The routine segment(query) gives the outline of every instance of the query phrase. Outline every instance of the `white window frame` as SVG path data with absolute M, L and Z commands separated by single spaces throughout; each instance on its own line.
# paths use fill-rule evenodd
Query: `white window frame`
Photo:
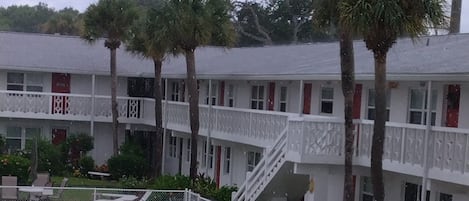
M 223 172 L 226 176 L 226 174 L 230 174 L 231 170 L 231 165 L 232 151 L 231 147 L 224 147 L 224 163 Z
M 278 111 L 283 112 L 287 112 L 288 110 L 288 87 L 286 86 L 280 86 L 279 89 L 279 94 L 278 92 L 279 96 Z M 286 105 L 284 107 L 284 111 L 282 111 L 282 104 Z M 282 94 L 284 91 L 285 93 L 284 97 L 281 96 L 284 94 Z M 282 90 L 284 89 L 285 91 Z M 283 99 L 284 98 L 286 99 Z
M 375 94 L 373 95 L 376 96 L 375 89 L 373 88 L 369 88 L 367 92 L 366 118 L 369 120 L 374 120 L 374 118 L 370 117 L 370 110 L 375 110 L 375 102 L 371 100 L 371 94 Z M 386 121 L 389 121 L 390 115 L 390 106 L 391 94 L 390 90 L 387 90 L 386 93 L 386 107 L 387 117 Z M 375 97 L 373 97 L 373 100 L 375 100 Z M 376 111 L 375 114 L 376 116 Z
M 186 155 L 187 153 L 186 157 L 186 161 L 189 162 L 190 162 L 191 156 L 191 140 L 189 137 L 187 140 L 186 151 Z
M 215 106 L 218 105 L 218 87 L 217 83 L 213 82 L 212 83 L 212 88 L 211 95 L 209 95 L 210 90 L 209 87 L 209 83 L 207 83 L 206 87 L 205 100 L 205 104 L 207 105 L 211 104 Z
M 360 201 L 364 201 L 363 197 L 365 196 L 369 196 L 373 197 L 374 196 L 372 187 L 371 178 L 372 177 L 362 176 L 360 178 L 360 197 L 359 199 Z M 370 185 L 368 186 L 366 186 L 366 184 Z M 365 183 L 366 181 L 367 183 Z M 367 189 L 368 188 L 370 189 Z
M 236 90 L 235 85 L 231 84 L 228 84 L 227 91 L 227 101 L 226 106 L 231 107 L 235 107 L 236 103 L 235 100 Z
M 169 151 L 168 150 L 169 157 L 173 158 L 177 158 L 177 137 L 171 136 L 169 138 L 169 143 L 168 147 Z
M 320 104 L 320 110 L 319 110 L 321 114 L 326 114 L 330 115 L 333 114 L 334 108 L 334 88 L 331 86 L 323 86 L 321 87 Z M 330 103 L 332 108 L 331 112 L 324 112 L 323 109 L 323 103 Z M 332 90 L 332 98 L 330 98 L 324 97 L 324 90 Z
M 39 92 L 43 92 L 44 90 L 44 78 L 43 74 L 39 73 L 29 73 L 11 72 L 7 72 L 7 90 L 14 91 L 24 91 Z M 13 74 L 21 75 L 23 78 L 22 82 L 20 83 L 13 82 L 9 82 L 8 77 Z M 21 86 L 21 90 L 8 89 L 9 86 Z M 39 88 L 41 89 L 39 90 L 31 90 L 30 87 Z
M 409 91 L 409 96 L 408 117 L 408 121 L 406 122 L 413 124 L 426 125 L 426 121 L 427 103 L 427 89 L 421 88 L 411 88 Z M 431 124 L 434 125 L 436 124 L 436 115 L 438 96 L 437 92 L 439 92 L 435 89 L 432 89 L 431 96 L 432 94 L 431 103 L 431 117 L 432 119 Z M 421 92 L 423 92 L 424 97 L 422 99 L 422 108 L 412 108 L 412 91 L 414 91 L 415 90 Z M 412 123 L 411 120 L 411 116 L 412 112 L 417 112 L 421 113 L 421 116 L 420 123 L 416 123 L 416 122 Z
M 169 100 L 174 101 L 179 101 L 181 100 L 180 93 L 181 89 L 180 91 L 180 83 L 176 81 L 172 82 L 171 83 L 171 99 Z
M 265 110 L 266 108 L 266 87 L 263 85 L 252 85 L 251 88 L 251 99 L 250 103 L 251 109 L 261 110 Z M 260 103 L 262 107 L 262 108 L 259 107 Z M 252 96 L 255 95 L 255 97 Z
M 31 129 L 36 130 L 37 128 L 38 133 L 36 133 L 37 137 L 41 137 L 42 135 L 42 129 L 39 127 L 29 127 L 11 126 L 7 126 L 7 132 L 5 136 L 6 143 L 6 147 L 8 147 L 8 140 L 20 140 L 20 148 L 19 150 L 22 150 L 26 148 L 26 141 L 34 138 L 34 133 L 32 133 L 33 136 L 30 135 L 32 134 L 27 131 Z M 10 129 L 19 129 L 20 131 L 20 135 L 18 138 L 17 136 L 13 137 L 9 136 L 8 130 Z M 17 150 L 10 150 L 9 148 L 8 152 L 17 151 Z
M 254 169 L 258 164 L 262 158 L 262 154 L 259 152 L 254 151 L 251 151 L 247 152 L 246 162 L 247 166 L 247 171 L 253 171 Z M 252 158 L 252 160 L 249 159 Z

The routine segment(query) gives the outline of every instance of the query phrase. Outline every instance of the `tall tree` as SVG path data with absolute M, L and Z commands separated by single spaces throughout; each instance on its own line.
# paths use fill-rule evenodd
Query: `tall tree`
M 58 33 L 62 35 L 79 35 L 82 30 L 83 23 L 83 19 L 82 15 L 80 15 L 79 11 L 72 8 L 64 8 L 56 13 L 52 16 L 44 23 L 40 25 L 40 31 L 44 33 L 54 34 Z
M 190 178 L 195 179 L 197 172 L 197 140 L 199 128 L 198 88 L 198 84 L 196 76 L 195 57 L 196 48 L 207 45 L 230 46 L 234 43 L 235 39 L 234 28 L 230 20 L 229 9 L 230 11 L 230 4 L 228 0 L 167 0 L 165 7 L 164 26 L 167 33 L 168 39 L 172 44 L 172 49 L 180 49 L 186 58 L 187 76 L 187 83 L 189 98 L 189 105 L 191 136 L 191 149 Z
M 164 11 L 160 0 L 153 0 L 151 2 L 147 1 L 142 9 L 144 14 L 134 25 L 132 29 L 133 35 L 127 46 L 128 50 L 134 53 L 153 60 L 154 68 L 154 92 L 155 106 L 154 110 L 155 114 L 155 135 L 150 137 L 154 154 L 151 160 L 151 163 L 153 167 L 153 176 L 156 177 L 160 176 L 162 168 L 163 150 L 162 151 L 163 143 L 162 106 L 162 85 L 161 81 L 162 65 L 166 55 L 170 50 L 170 44 L 165 34 L 163 24 L 164 26 Z
M 377 0 L 361 0 L 341 3 L 340 7 L 341 17 L 343 22 L 363 36 L 367 48 L 373 52 L 375 64 L 375 108 L 376 114 L 374 124 L 374 130 L 372 142 L 371 165 L 371 177 L 373 186 L 374 200 L 379 201 L 384 201 L 385 196 L 382 167 L 382 159 L 385 137 L 386 105 L 386 57 L 388 52 L 400 34 L 404 33 L 413 38 L 427 33 L 429 27 L 434 27 L 439 26 L 445 23 L 444 9 L 444 0 L 424 0 L 420 1 L 408 0 L 393 1 L 387 0 L 375 1 Z
M 120 47 L 122 41 L 126 41 L 129 37 L 129 30 L 133 23 L 138 18 L 138 12 L 134 0 L 100 0 L 97 4 L 93 4 L 88 7 L 85 13 L 84 22 L 84 31 L 82 38 L 90 42 L 95 42 L 100 37 L 106 37 L 104 44 L 110 51 L 110 62 L 111 84 L 111 95 L 112 121 L 113 143 L 113 154 L 118 155 L 118 115 L 116 93 L 117 84 L 116 61 L 116 49 Z
M 451 15 L 450 22 L 449 33 L 453 33 L 452 34 L 460 32 L 461 16 L 462 0 L 452 0 L 451 9 Z
M 340 13 L 338 9 L 338 5 L 350 0 L 323 0 L 318 2 L 318 7 L 315 11 L 315 22 L 326 28 L 333 26 L 338 27 L 339 31 L 340 57 L 341 72 L 342 90 L 344 97 L 345 141 L 344 148 L 345 152 L 344 157 L 344 175 L 343 198 L 344 201 L 354 201 L 354 193 L 352 173 L 352 166 L 354 149 L 353 147 L 354 137 L 353 112 L 354 88 L 355 90 L 354 56 L 352 32 L 349 24 L 345 23 L 340 20 Z
M 54 15 L 54 9 L 48 8 L 47 4 L 43 3 L 39 3 L 38 5 L 34 6 L 29 6 L 25 5 L 19 6 L 11 6 L 6 9 L 0 9 L 1 15 L 8 21 L 3 21 L 2 24 L 5 23 L 8 25 L 2 25 L 2 27 L 8 26 L 9 31 L 37 33 L 40 32 L 40 25 L 46 22 L 50 17 Z

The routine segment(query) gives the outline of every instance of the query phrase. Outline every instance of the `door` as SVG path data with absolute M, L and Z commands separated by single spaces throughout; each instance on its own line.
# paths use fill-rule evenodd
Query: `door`
M 62 144 L 60 143 L 65 142 L 67 134 L 67 130 L 65 129 L 54 128 L 53 130 L 52 128 L 52 144 L 57 145 Z
M 447 107 L 446 122 L 446 126 L 449 127 L 458 127 L 459 110 L 460 94 L 460 85 L 448 85 L 447 92 L 448 90 L 447 99 Z
M 310 114 L 311 112 L 311 104 L 312 88 L 312 84 L 310 83 L 305 83 L 304 86 L 303 110 L 303 114 Z
M 52 85 L 51 89 L 52 93 L 70 93 L 70 74 L 58 73 L 52 73 Z M 52 99 L 52 113 L 55 114 L 68 114 L 69 112 L 69 100 L 68 96 L 53 96 Z

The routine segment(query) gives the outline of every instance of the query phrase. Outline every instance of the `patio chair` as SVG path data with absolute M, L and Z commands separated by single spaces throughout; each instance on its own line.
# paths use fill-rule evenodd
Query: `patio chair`
M 18 198 L 18 189 L 16 188 L 2 188 L 1 193 L 1 200 L 17 200 Z M 17 177 L 15 176 L 2 176 L 2 186 L 17 186 Z
M 62 200 L 63 191 L 64 191 L 63 187 L 65 187 L 68 181 L 68 178 L 63 178 L 63 179 L 60 186 L 61 188 L 57 190 L 57 193 L 53 195 L 47 196 L 47 199 L 50 200 Z
M 34 186 L 51 186 L 50 178 L 49 173 L 39 173 L 38 172 L 37 177 L 32 184 Z

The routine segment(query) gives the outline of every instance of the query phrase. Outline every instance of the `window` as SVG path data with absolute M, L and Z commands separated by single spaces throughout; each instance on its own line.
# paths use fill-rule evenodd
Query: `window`
M 41 133 L 41 129 L 39 128 L 32 128 L 12 127 L 7 127 L 6 142 L 6 147 L 9 152 L 12 152 L 23 149 L 26 147 L 26 143 L 34 138 L 36 138 L 40 137 Z
M 224 150 L 224 165 L 223 170 L 224 174 L 228 174 L 230 173 L 231 157 L 231 147 L 225 147 Z
M 235 105 L 235 89 L 234 85 L 230 84 L 228 86 L 227 98 L 228 104 L 227 102 L 228 107 L 234 107 Z
M 371 179 L 372 178 L 363 176 L 362 178 L 361 176 L 361 199 L 359 200 L 364 201 L 373 201 L 373 192 Z
M 179 82 L 172 82 L 171 97 L 171 101 L 179 101 L 180 99 L 179 94 L 180 96 L 180 87 Z
M 261 156 L 262 155 L 258 152 L 253 152 L 251 151 L 247 153 L 247 171 L 253 171 L 256 165 L 260 162 Z
M 334 93 L 334 89 L 330 87 L 322 87 L 321 92 L 321 110 L 320 108 L 321 113 L 332 114 L 333 112 L 333 105 Z
M 251 109 L 255 109 L 262 110 L 264 109 L 264 101 L 265 103 L 264 97 L 265 99 L 264 94 L 265 94 L 264 91 L 265 90 L 264 86 L 252 86 L 251 106 Z
M 427 94 L 425 89 L 411 89 L 410 94 L 410 98 L 409 119 L 409 123 L 416 124 L 420 124 L 425 125 L 426 123 L 427 98 Z M 432 90 L 431 105 L 431 125 L 435 125 L 436 115 L 436 110 L 437 92 L 436 90 Z
M 453 200 L 453 196 L 451 194 L 441 193 L 439 195 L 439 199 L 437 200 L 442 201 L 451 201 Z
M 208 160 L 209 168 L 213 168 L 213 161 L 214 149 L 213 145 L 210 145 L 209 149 Z M 207 163 L 206 158 L 207 160 L 207 141 L 204 141 L 203 154 L 202 165 L 204 167 L 206 167 Z
M 286 112 L 287 108 L 287 87 L 283 86 L 281 88 L 280 86 L 279 103 L 279 111 L 284 112 Z
M 209 90 L 210 92 L 209 85 L 210 84 L 207 84 L 206 89 L 206 97 L 205 104 L 217 105 L 217 101 L 218 93 L 217 84 L 212 83 L 211 93 L 209 96 Z
M 371 120 L 375 120 L 375 100 L 376 94 L 374 89 L 369 89 L 368 91 L 368 95 L 367 112 L 367 119 Z M 389 121 L 390 107 L 390 95 L 389 91 L 386 91 L 386 121 Z
M 186 153 L 187 151 L 186 160 L 188 162 L 190 162 L 191 156 L 191 139 L 187 139 L 187 144 L 186 149 L 187 147 Z
M 34 73 L 7 73 L 7 90 L 19 91 L 23 91 L 42 92 L 43 90 L 43 78 L 42 74 Z
M 177 137 L 172 137 L 172 135 L 169 139 L 169 156 L 173 158 L 176 158 L 177 156 Z
M 127 86 L 127 91 L 129 96 L 132 97 L 146 97 L 153 98 L 154 96 L 154 78 L 147 78 L 129 77 L 127 81 L 128 85 Z
M 422 186 L 420 185 L 406 182 L 405 186 L 405 190 L 404 201 L 416 201 L 420 200 L 421 196 Z M 430 191 L 427 190 L 426 193 L 426 201 L 430 201 Z

